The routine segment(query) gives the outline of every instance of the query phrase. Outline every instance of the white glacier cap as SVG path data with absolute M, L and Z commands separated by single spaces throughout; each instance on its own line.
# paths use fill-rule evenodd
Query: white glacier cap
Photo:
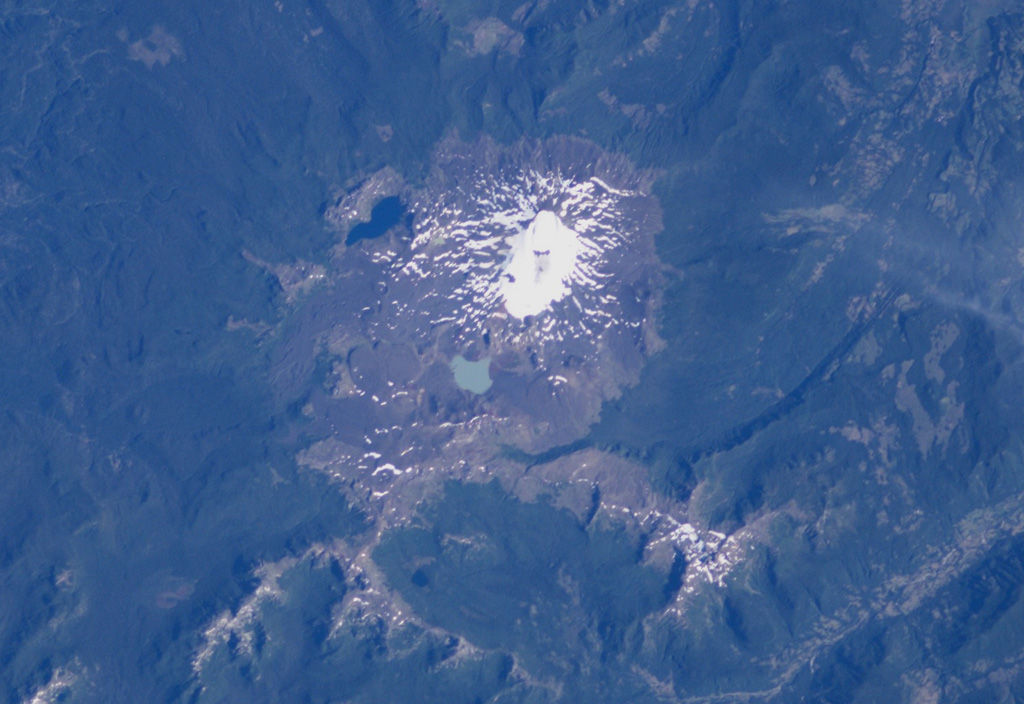
M 499 293 L 509 314 L 518 319 L 537 315 L 550 308 L 551 304 L 569 295 L 571 282 L 580 250 L 580 238 L 577 232 L 565 225 L 554 212 L 545 210 L 538 213 L 526 229 L 506 240 L 511 248 L 502 271 Z

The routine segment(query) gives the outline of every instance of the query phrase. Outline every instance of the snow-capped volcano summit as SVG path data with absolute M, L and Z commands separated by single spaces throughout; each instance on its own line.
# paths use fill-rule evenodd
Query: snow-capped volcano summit
M 409 216 L 386 236 L 339 250 L 337 290 L 324 295 L 332 330 L 324 335 L 347 361 L 339 363 L 338 395 L 364 394 L 379 401 L 389 414 L 405 407 L 412 416 L 396 417 L 390 427 L 407 427 L 413 416 L 442 430 L 468 417 L 488 426 L 492 437 L 534 452 L 579 438 L 596 419 L 602 404 L 636 381 L 649 355 L 660 346 L 656 317 L 664 281 L 653 238 L 662 229 L 661 208 L 651 189 L 655 173 L 636 168 L 625 156 L 609 153 L 585 139 L 562 137 L 503 145 L 486 138 L 468 143 L 452 136 L 438 144 L 427 178 L 413 186 L 386 169 L 367 178 L 361 187 L 345 195 L 326 215 L 343 232 L 386 197 L 399 197 Z M 477 398 L 462 398 L 448 365 L 459 355 L 468 360 L 488 360 L 488 390 Z M 426 390 L 407 381 L 424 371 Z M 393 347 L 409 350 L 393 360 L 383 351 Z M 389 372 L 404 381 L 377 385 Z M 366 342 L 357 354 L 349 354 L 359 338 Z
M 377 336 L 400 334 L 428 345 L 442 333 L 459 351 L 482 345 L 491 351 L 527 351 L 535 369 L 556 370 L 569 358 L 595 361 L 610 349 L 618 350 L 617 357 L 640 355 L 629 367 L 642 365 L 645 334 L 653 333 L 660 269 L 654 247 L 654 234 L 662 229 L 660 205 L 650 191 L 653 173 L 636 169 L 624 156 L 607 153 L 587 140 L 563 137 L 544 141 L 525 140 L 512 145 L 500 145 L 486 138 L 470 144 L 451 137 L 440 144 L 429 176 L 420 188 L 408 188 L 402 197 L 413 217 L 412 241 L 391 257 L 384 277 L 388 290 L 372 323 L 387 326 Z
M 578 234 L 564 224 L 554 212 L 544 210 L 537 214 L 528 227 L 507 240 L 510 247 L 508 258 L 503 267 L 499 293 L 509 314 L 519 319 L 540 314 L 549 308 L 551 303 L 562 299 L 570 293 L 570 282 L 577 263 L 577 257 L 580 246 Z

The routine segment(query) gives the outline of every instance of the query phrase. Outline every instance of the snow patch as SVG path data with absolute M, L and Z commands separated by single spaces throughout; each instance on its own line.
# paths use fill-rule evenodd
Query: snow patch
M 504 265 L 499 293 L 509 314 L 520 319 L 530 316 L 535 316 L 550 308 L 551 304 L 569 295 L 572 276 L 575 270 L 581 246 L 579 235 L 569 227 L 553 212 L 545 210 L 538 213 L 526 229 L 506 240 L 511 249 Z

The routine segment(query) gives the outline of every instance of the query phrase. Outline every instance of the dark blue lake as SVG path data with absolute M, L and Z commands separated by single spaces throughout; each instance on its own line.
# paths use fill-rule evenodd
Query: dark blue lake
M 371 211 L 371 220 L 366 223 L 362 223 L 354 227 L 346 237 L 345 244 L 350 246 L 364 239 L 373 239 L 381 236 L 388 230 L 400 222 L 405 212 L 403 205 L 397 196 L 383 198 Z

